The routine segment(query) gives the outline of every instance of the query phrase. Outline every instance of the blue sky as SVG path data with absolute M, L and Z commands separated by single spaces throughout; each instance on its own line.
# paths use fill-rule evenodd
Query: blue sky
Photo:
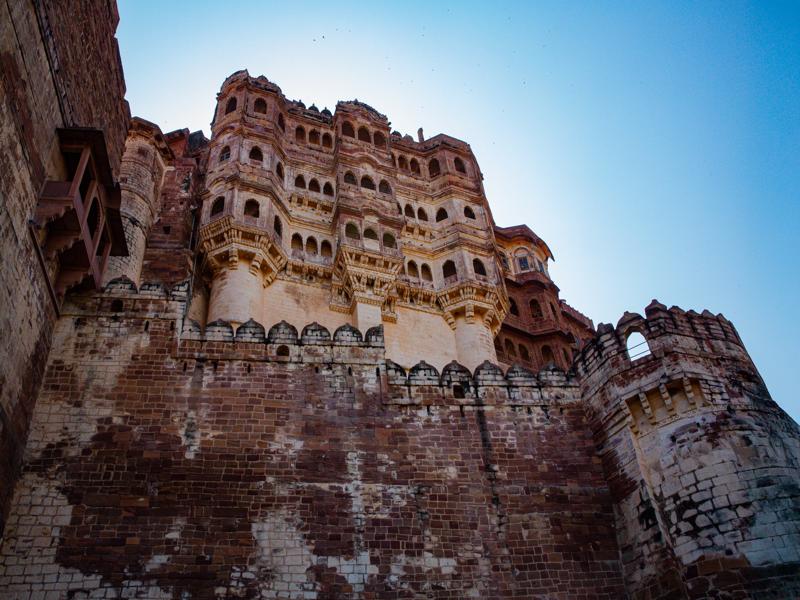
M 414 135 L 420 126 L 428 137 L 443 131 L 470 143 L 484 173 L 487 194 L 498 225 L 526 223 L 549 243 L 557 258 L 550 271 L 568 302 L 598 322 L 616 322 L 625 310 L 641 312 L 653 297 L 668 305 L 720 312 L 734 322 L 774 397 L 796 420 L 800 420 L 800 398 L 793 386 L 798 359 L 794 345 L 800 334 L 796 309 L 800 285 L 800 3 L 670 3 L 422 2 L 366 3 L 162 2 L 120 0 L 119 37 L 131 111 L 168 131 L 185 127 L 208 132 L 216 94 L 224 78 L 242 67 L 276 82 L 288 97 L 333 110 L 337 100 L 359 98 L 387 115 L 396 130 Z

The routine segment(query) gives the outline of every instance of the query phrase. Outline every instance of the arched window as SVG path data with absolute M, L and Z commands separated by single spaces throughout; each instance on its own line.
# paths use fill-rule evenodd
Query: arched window
M 303 251 L 303 241 L 301 236 L 297 233 L 292 235 L 291 242 L 291 250 L 298 250 Z
M 394 237 L 391 233 L 386 232 L 383 236 L 383 246 L 390 248 L 396 248 L 396 241 Z
M 530 362 L 530 354 L 526 346 L 520 343 L 519 347 L 519 351 L 521 359 L 527 362 Z
M 391 155 L 392 165 L 396 167 L 397 165 L 397 161 L 396 156 L 392 153 Z
M 520 271 L 526 271 L 530 270 L 530 266 L 529 257 L 527 254 L 517 255 L 517 261 Z
M 486 271 L 484 265 L 480 259 L 474 258 L 473 261 L 473 268 L 476 275 L 486 276 Z
M 322 137 L 322 146 L 326 148 L 332 148 L 332 137 L 329 133 L 325 133 Z
M 345 234 L 347 238 L 354 239 L 360 239 L 360 235 L 358 227 L 353 223 L 348 223 L 345 228 Z
M 333 196 L 334 194 L 334 190 L 332 185 L 328 182 L 326 182 L 323 187 L 323 194 L 329 196 Z
M 408 162 L 406 158 L 407 157 L 401 156 L 398 159 L 398 165 L 400 169 L 404 170 L 408 170 Z
M 228 101 L 226 105 L 225 113 L 226 115 L 231 113 L 235 111 L 237 107 L 237 101 L 236 97 L 231 97 Z
M 537 299 L 532 299 L 529 303 L 531 314 L 532 317 L 537 319 L 543 317 L 543 312 L 540 304 Z
M 306 185 L 304 177 L 301 175 L 297 175 L 294 183 L 295 187 L 305 189 Z
M 311 130 L 308 137 L 309 143 L 317 145 L 321 144 L 320 143 L 320 135 L 319 131 L 315 130 Z
M 372 143 L 372 139 L 368 129 L 363 126 L 358 129 L 358 140 Z
M 558 319 L 559 315 L 558 309 L 556 307 L 553 303 L 550 303 L 550 308 L 551 306 L 552 313 L 555 319 Z
M 404 212 L 405 216 L 410 218 L 414 218 L 415 214 L 414 215 L 414 210 L 412 206 L 407 204 L 405 207 Z
M 275 216 L 273 225 L 274 231 L 277 237 L 280 239 L 282 238 L 282 224 L 280 218 L 277 216 Z
M 375 185 L 373 181 L 370 177 L 366 176 L 361 177 L 361 182 L 360 184 L 362 188 L 370 189 L 371 190 L 375 190 Z
M 392 191 L 389 183 L 385 180 L 381 180 L 379 184 L 379 192 L 383 193 L 384 194 L 391 194 Z
M 418 175 L 422 174 L 421 173 L 419 162 L 414 158 L 412 158 L 410 162 L 410 168 L 412 172 Z
M 364 238 L 377 241 L 378 237 L 376 233 L 373 229 L 369 228 L 367 228 L 364 232 Z
M 375 146 L 382 148 L 386 147 L 386 137 L 379 131 L 374 134 L 373 138 Z
M 519 310 L 516 301 L 512 298 L 510 298 L 510 314 L 517 316 L 519 316 Z
M 295 138 L 297 142 L 301 143 L 305 143 L 306 139 L 306 134 L 305 129 L 301 126 L 297 126 L 296 130 L 295 131 Z
M 551 365 L 555 364 L 555 357 L 553 351 L 549 345 L 544 345 L 541 350 L 542 354 L 543 362 L 546 365 Z
M 225 207 L 225 198 L 219 195 L 214 201 L 211 208 L 210 215 L 213 216 L 222 213 Z
M 417 265 L 414 261 L 409 261 L 407 268 L 407 272 L 409 277 L 415 279 L 419 279 L 419 273 Z
M 476 218 L 474 212 L 471 207 L 467 206 L 464 209 L 464 214 L 466 218 L 474 220 Z
M 435 177 L 439 176 L 441 172 L 439 162 L 436 158 L 429 160 L 428 167 L 430 177 Z
M 452 260 L 447 260 L 443 265 L 442 272 L 445 279 L 452 277 L 457 277 L 457 272 L 455 264 Z
M 282 114 L 278 114 L 278 125 L 281 130 L 281 131 L 285 132 L 285 122 L 284 118 Z
M 253 161 L 262 162 L 263 160 L 263 154 L 259 147 L 252 147 L 249 153 L 249 159 Z
M 284 171 L 281 163 L 277 161 L 276 168 L 276 175 L 277 175 L 279 179 L 283 180 L 284 178 Z
M 454 160 L 454 164 L 456 171 L 465 174 L 466 170 L 465 165 L 462 159 L 458 157 L 457 156 Z
M 249 217 L 258 218 L 260 214 L 260 206 L 258 201 L 254 199 L 250 199 L 245 202 L 244 208 L 244 215 Z
M 423 221 L 428 221 L 428 218 L 426 213 L 423 208 L 419 208 L 417 212 L 417 216 L 418 220 Z
M 265 100 L 261 98 L 257 98 L 254 103 L 254 112 L 261 114 L 266 114 L 267 110 L 267 105 Z
M 507 356 L 512 357 L 516 357 L 516 351 L 515 347 L 513 343 L 510 339 L 506 339 L 505 342 L 505 352 Z
M 443 208 L 439 208 L 436 214 L 436 222 L 440 222 L 447 219 L 448 215 L 447 211 Z
M 349 171 L 345 173 L 344 178 L 344 182 L 349 184 L 356 185 L 357 185 L 357 182 L 355 177 L 353 173 Z
M 330 242 L 324 239 L 321 244 L 321 255 L 324 257 L 332 257 L 332 247 Z
M 353 125 L 349 122 L 345 121 L 342 125 L 342 135 L 353 138 L 355 137 L 355 133 Z
M 425 281 L 431 282 L 433 279 L 431 270 L 428 264 L 424 263 L 421 266 L 421 278 Z
M 316 239 L 311 236 L 306 240 L 306 244 L 305 248 L 307 253 L 315 256 L 318 252 L 318 247 Z
M 626 347 L 629 359 L 634 360 L 651 354 L 648 342 L 644 336 L 639 331 L 634 331 L 628 335 L 626 341 Z
M 321 191 L 321 188 L 319 183 L 316 178 L 312 178 L 309 183 L 308 187 L 309 191 L 313 192 L 317 192 L 317 193 Z
M 224 162 L 230 159 L 231 151 L 229 146 L 226 146 L 221 150 L 219 158 L 219 162 Z

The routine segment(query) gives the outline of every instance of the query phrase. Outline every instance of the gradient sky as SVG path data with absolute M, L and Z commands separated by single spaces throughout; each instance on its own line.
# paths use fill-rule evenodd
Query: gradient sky
M 568 302 L 598 322 L 616 322 L 625 310 L 641 312 L 652 298 L 687 309 L 719 311 L 734 322 L 776 401 L 800 422 L 800 395 L 794 390 L 800 281 L 800 3 L 631 3 L 361 2 L 168 2 L 120 0 L 119 40 L 132 113 L 157 123 L 165 132 L 183 127 L 208 133 L 216 95 L 224 78 L 243 67 L 278 84 L 287 97 L 333 110 L 338 99 L 361 99 L 389 117 L 393 129 L 414 135 L 423 126 L 427 138 L 442 131 L 469 142 L 478 159 L 495 219 L 502 226 L 527 222 L 553 249 L 556 259 L 550 272 Z

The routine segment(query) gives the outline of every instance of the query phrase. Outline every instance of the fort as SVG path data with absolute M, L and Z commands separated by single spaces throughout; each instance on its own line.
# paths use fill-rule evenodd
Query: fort
M 495 225 L 476 158 L 467 143 L 444 134 L 415 138 L 392 130 L 387 117 L 360 100 L 338 102 L 333 112 L 291 100 L 269 79 L 238 70 L 221 83 L 209 137 L 183 129 L 165 133 L 155 124 L 130 114 L 115 33 L 118 18 L 113 0 L 82 0 L 69 6 L 32 0 L 4 5 L 0 26 L 0 238 L 4 257 L 0 269 L 0 598 L 264 598 L 297 599 L 360 598 L 778 599 L 800 597 L 800 428 L 774 402 L 733 325 L 722 315 L 668 307 L 655 300 L 639 314 L 625 313 L 615 326 L 595 323 L 561 299 L 549 272 L 551 248 L 528 227 Z

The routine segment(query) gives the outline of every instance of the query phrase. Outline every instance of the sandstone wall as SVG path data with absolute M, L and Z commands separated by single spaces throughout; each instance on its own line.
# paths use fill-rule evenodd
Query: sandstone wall
M 112 168 L 116 176 L 129 117 L 124 99 L 124 82 L 114 33 L 118 19 L 114 2 L 86 0 L 67 4 L 34 0 L 5 3 L 0 8 L 0 148 L 0 248 L 4 260 L 0 261 L 0 435 L 0 534 L 28 430 L 28 424 L 47 356 L 55 314 L 28 225 L 37 204 L 39 192 L 46 178 L 60 179 L 65 175 L 56 137 L 56 127 L 92 127 L 104 129 Z
M 487 363 L 473 375 L 453 362 L 441 373 L 421 362 L 407 373 L 385 358 L 381 328 L 370 329 L 364 341 L 359 331 L 343 326 L 333 336 L 320 326 L 307 327 L 300 335 L 287 323 L 265 330 L 251 320 L 235 332 L 225 323 L 209 326 L 203 335 L 189 323 L 179 338 L 188 285 L 169 291 L 147 284 L 136 293 L 122 281 L 100 296 L 76 297 L 70 313 L 58 323 L 9 524 L 0 555 L 0 598 L 28 598 L 49 590 L 76 597 L 209 598 L 509 598 L 618 598 L 624 595 L 613 528 L 610 497 L 575 383 L 556 370 L 534 376 L 518 368 L 506 376 Z

